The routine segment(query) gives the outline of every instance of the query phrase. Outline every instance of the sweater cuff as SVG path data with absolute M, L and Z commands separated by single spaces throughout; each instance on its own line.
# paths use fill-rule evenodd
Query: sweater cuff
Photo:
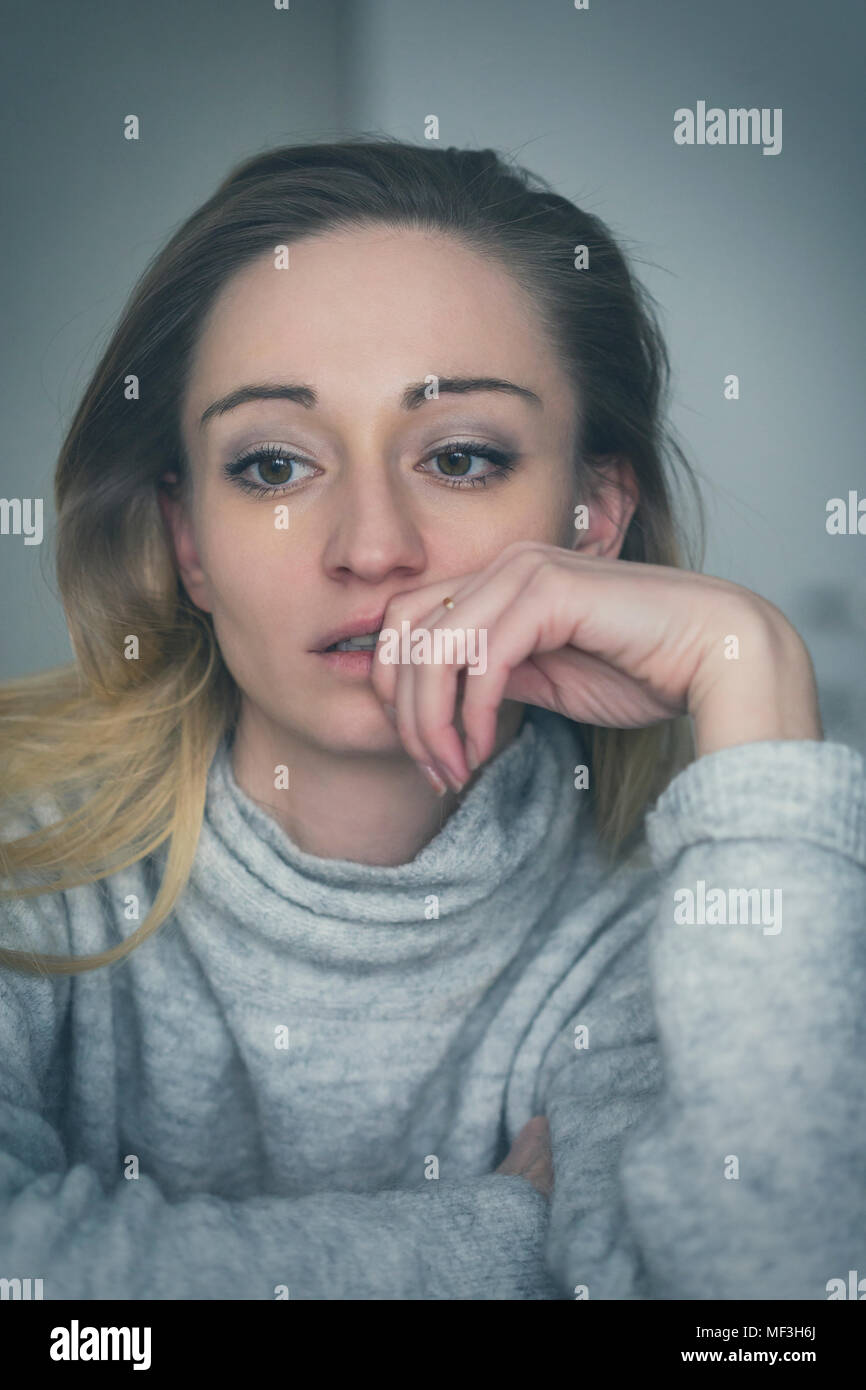
M 646 840 L 656 869 L 680 852 L 702 841 L 796 838 L 845 855 L 866 868 L 866 758 L 845 744 L 808 740 L 772 740 L 733 746 L 702 756 L 677 774 L 646 818 Z
M 442 1195 L 447 1199 L 454 1195 L 454 1207 L 449 1212 L 449 1238 L 456 1241 L 451 1270 L 468 1260 L 471 1271 L 466 1287 L 455 1296 L 464 1297 L 521 1300 L 564 1298 L 547 1263 L 547 1241 L 549 1230 L 549 1202 L 523 1177 L 496 1173 L 462 1181 L 458 1195 L 445 1185 Z M 464 1229 L 460 1221 L 464 1214 L 462 1204 L 467 1196 L 472 1201 L 469 1222 Z

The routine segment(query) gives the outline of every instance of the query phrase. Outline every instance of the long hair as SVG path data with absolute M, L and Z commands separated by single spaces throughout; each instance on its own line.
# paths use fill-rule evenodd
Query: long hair
M 19 832 L 0 841 L 2 898 L 57 892 L 108 877 L 169 843 L 159 890 L 146 920 L 120 944 L 97 955 L 73 958 L 2 949 L 0 964 L 32 973 L 71 974 L 110 964 L 128 955 L 167 919 L 188 881 L 203 820 L 208 769 L 221 740 L 237 719 L 240 694 L 220 654 L 211 617 L 193 604 L 183 588 L 157 501 L 162 474 L 171 469 L 188 485 L 188 465 L 180 434 L 180 409 L 193 349 L 210 305 L 233 273 L 277 246 L 330 229 L 376 225 L 445 232 L 483 257 L 495 259 L 528 292 L 582 402 L 573 464 L 580 483 L 594 496 L 599 461 L 615 455 L 631 462 L 641 495 L 621 548 L 622 559 L 677 566 L 687 562 L 673 499 L 672 463 L 694 492 L 703 545 L 703 519 L 695 475 L 664 421 L 671 369 L 652 298 L 634 277 L 609 230 L 537 177 L 494 152 L 410 145 L 385 137 L 354 136 L 342 141 L 276 148 L 240 163 L 145 268 L 82 398 L 61 449 L 55 478 L 57 577 L 75 657 L 74 662 L 0 686 L 0 750 L 5 770 L 2 811 Z M 694 754 L 687 720 L 680 718 L 644 729 L 587 728 L 595 833 L 613 862 L 634 840 L 649 802 Z

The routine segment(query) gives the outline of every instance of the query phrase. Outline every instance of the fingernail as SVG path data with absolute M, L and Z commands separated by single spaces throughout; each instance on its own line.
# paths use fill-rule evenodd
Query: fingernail
M 447 792 L 448 788 L 434 769 L 430 765 L 418 764 L 439 796 L 444 796 Z
M 456 793 L 462 792 L 465 782 L 460 777 L 449 768 L 444 768 L 449 784 Z

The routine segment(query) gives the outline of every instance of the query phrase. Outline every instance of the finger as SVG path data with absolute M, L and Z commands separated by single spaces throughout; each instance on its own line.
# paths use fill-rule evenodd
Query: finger
M 419 739 L 434 761 L 448 770 L 457 786 L 462 786 L 470 777 L 462 742 L 455 726 L 457 696 L 460 672 L 465 666 L 465 661 L 447 659 L 449 655 L 459 658 L 459 646 L 450 654 L 444 641 L 440 660 L 436 661 L 435 628 L 431 634 L 431 661 L 414 668 L 412 681 L 415 728 Z M 435 622 L 435 617 L 431 615 L 423 625 L 430 631 L 430 624 Z
M 438 764 L 451 770 L 458 782 L 465 784 L 472 772 L 461 738 L 456 729 L 456 695 L 460 671 L 467 671 L 463 689 L 463 702 L 479 667 L 468 663 L 470 643 L 475 647 L 474 655 L 477 662 L 481 639 L 486 644 L 490 625 L 514 602 L 516 594 L 527 587 L 532 570 L 540 564 L 539 556 L 527 550 L 516 557 L 510 568 L 500 567 L 493 578 L 487 575 L 474 584 L 471 593 L 458 595 L 449 611 L 440 607 L 424 615 L 421 625 L 431 631 L 431 644 L 437 627 L 442 630 L 442 652 L 448 655 L 444 630 L 454 633 L 454 659 L 450 661 L 432 661 L 416 668 L 413 676 L 415 691 L 415 719 L 418 736 Z M 492 713 L 495 740 L 496 706 Z M 462 711 L 463 728 L 468 732 Z M 459 656 L 462 641 L 463 659 Z
M 527 582 L 523 583 L 513 601 L 488 630 L 486 669 L 469 669 L 461 712 L 468 750 L 478 765 L 491 755 L 495 745 L 497 713 L 513 672 L 531 656 L 558 650 L 569 641 L 574 622 L 575 592 L 574 575 L 563 568 L 542 561 Z
M 531 1170 L 531 1175 L 527 1174 L 532 1184 L 544 1197 L 549 1199 L 552 1195 L 554 1184 L 554 1177 L 552 1169 L 545 1164 Z
M 391 631 L 401 638 L 403 621 L 408 621 L 411 629 L 417 626 L 424 615 L 443 608 L 442 599 L 449 596 L 456 603 L 475 593 L 507 566 L 511 572 L 527 577 L 542 556 L 558 549 L 541 542 L 522 540 L 508 543 L 487 566 L 396 594 L 386 607 L 381 631 Z M 384 704 L 395 705 L 396 663 L 381 661 L 385 643 L 380 642 L 376 649 L 371 675 L 374 690 Z
M 396 640 L 398 660 L 384 660 L 389 647 L 380 634 L 371 670 L 371 680 L 375 692 L 383 704 L 395 706 L 396 684 L 402 643 L 403 623 L 408 621 L 410 637 L 423 615 L 430 612 L 437 604 L 441 607 L 441 599 L 462 593 L 467 580 L 473 578 L 473 571 L 468 574 L 425 585 L 417 589 L 396 594 L 388 604 L 383 615 L 382 634 L 389 634 Z
M 530 1119 L 521 1129 L 515 1139 L 512 1148 L 512 1152 L 520 1155 L 525 1161 L 537 1153 L 544 1137 L 549 1131 L 546 1118 L 542 1116 Z
M 487 643 L 486 669 L 469 669 L 461 712 L 469 765 L 477 767 L 491 755 L 495 746 L 498 714 L 512 671 L 537 649 L 541 636 L 538 610 L 533 601 L 525 599 L 514 604 L 506 616 L 488 630 Z
M 412 666 L 401 666 L 396 669 L 394 697 L 396 727 L 403 746 L 416 763 L 426 779 L 439 795 L 443 795 L 447 789 L 448 781 L 445 771 L 428 751 L 418 736 L 415 723 Z

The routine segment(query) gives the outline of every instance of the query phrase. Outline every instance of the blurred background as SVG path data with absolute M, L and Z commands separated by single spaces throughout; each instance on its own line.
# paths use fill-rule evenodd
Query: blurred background
M 591 0 L 584 11 L 563 0 L 293 0 L 282 10 L 270 0 L 149 0 L 145 3 L 3 0 L 0 98 L 3 120 L 2 262 L 4 448 L 0 468 L 0 498 L 44 497 L 45 541 L 26 546 L 22 535 L 0 535 L 0 679 L 39 670 L 72 657 L 52 567 L 52 478 L 61 438 L 136 278 L 150 257 L 240 159 L 278 144 L 368 132 L 423 143 L 425 116 L 438 116 L 440 146 L 493 147 L 531 169 L 608 224 L 660 307 L 674 371 L 671 424 L 700 478 L 709 522 L 704 570 L 756 589 L 779 606 L 805 637 L 817 669 L 826 734 L 866 751 L 866 536 L 826 533 L 827 500 L 866 488 L 862 326 L 866 320 L 863 223 L 864 96 L 862 59 L 866 12 L 844 0 L 737 0 L 696 6 L 693 0 Z M 673 139 L 675 109 L 718 106 L 783 109 L 782 151 L 766 157 L 759 146 L 677 146 Z M 132 112 L 142 121 L 139 141 L 123 139 L 123 121 Z M 739 376 L 740 399 L 725 400 L 724 379 Z

